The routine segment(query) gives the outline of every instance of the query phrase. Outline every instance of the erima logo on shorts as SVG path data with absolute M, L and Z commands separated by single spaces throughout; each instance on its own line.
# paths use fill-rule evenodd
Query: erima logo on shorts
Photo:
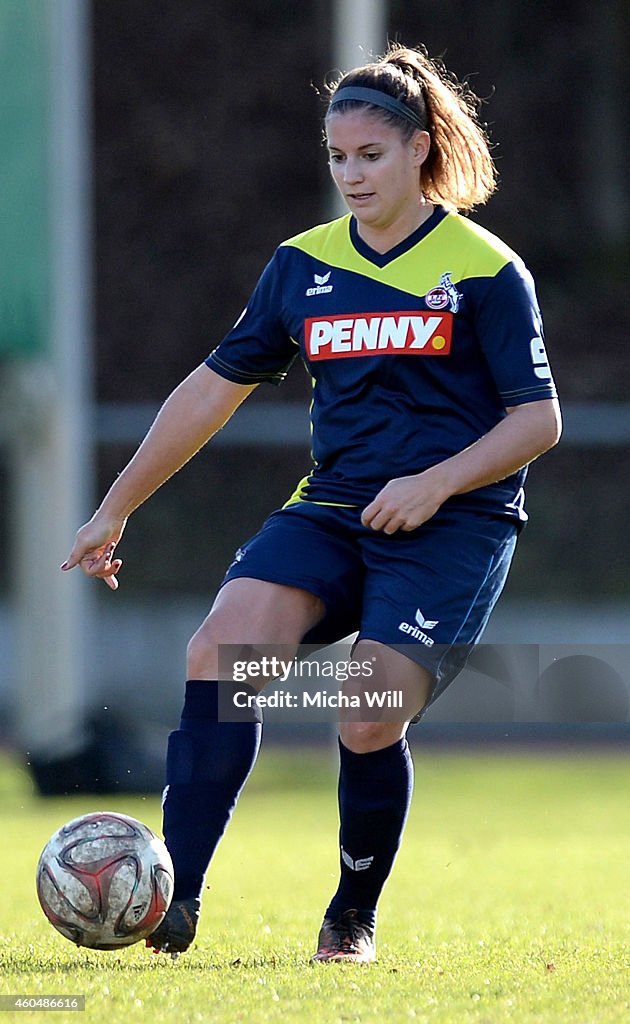
M 415 618 L 417 625 L 412 625 L 406 622 L 401 622 L 398 627 L 400 631 L 408 635 L 417 640 L 426 646 L 434 646 L 434 640 L 428 636 L 425 630 L 431 630 L 438 625 L 439 620 L 431 620 L 425 619 L 419 608 L 416 612 Z
M 307 355 L 312 360 L 317 360 L 371 355 L 398 354 L 426 356 L 444 356 L 450 354 L 452 331 L 452 313 L 437 314 L 424 311 L 402 312 L 341 315 L 327 318 L 306 318 L 305 323 L 305 342 Z

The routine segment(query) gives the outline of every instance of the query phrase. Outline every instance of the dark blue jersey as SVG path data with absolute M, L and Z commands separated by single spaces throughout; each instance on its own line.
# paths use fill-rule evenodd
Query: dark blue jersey
M 360 239 L 354 218 L 349 215 L 307 231 L 281 244 L 263 273 L 244 313 L 206 363 L 226 379 L 245 384 L 282 381 L 298 353 L 313 380 L 312 422 L 314 468 L 299 486 L 292 499 L 363 507 L 389 480 L 421 471 L 465 449 L 495 426 L 511 406 L 556 396 L 545 351 L 541 319 L 532 278 L 520 259 L 496 237 L 467 219 L 438 207 L 419 229 L 388 253 L 379 255 Z M 503 481 L 450 499 L 452 506 L 476 507 L 524 519 L 522 487 L 525 469 Z

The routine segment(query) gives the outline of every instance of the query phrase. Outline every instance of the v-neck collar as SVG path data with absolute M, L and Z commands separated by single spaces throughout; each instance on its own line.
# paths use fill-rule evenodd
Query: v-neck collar
M 413 232 L 391 249 L 384 253 L 379 253 L 368 245 L 359 235 L 357 221 L 353 215 L 350 219 L 350 236 L 353 246 L 360 255 L 378 267 L 383 268 L 412 248 L 432 230 L 438 225 L 448 212 L 444 207 L 437 205 L 430 216 Z

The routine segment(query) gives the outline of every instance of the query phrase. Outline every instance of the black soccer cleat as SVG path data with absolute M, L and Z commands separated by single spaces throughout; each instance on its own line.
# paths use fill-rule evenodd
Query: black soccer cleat
M 343 912 L 339 918 L 325 918 L 318 937 L 318 949 L 312 958 L 312 962 L 346 962 L 366 964 L 374 962 L 376 958 L 375 935 L 372 928 L 360 921 L 358 911 L 352 909 Z
M 190 898 L 182 900 L 173 900 L 163 920 L 153 933 L 146 940 L 146 946 L 157 952 L 169 953 L 174 960 L 178 954 L 187 950 L 195 938 L 201 907 L 201 898 Z

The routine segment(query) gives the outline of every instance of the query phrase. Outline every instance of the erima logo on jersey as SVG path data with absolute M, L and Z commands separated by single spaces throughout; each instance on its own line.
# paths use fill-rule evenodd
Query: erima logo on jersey
M 312 360 L 398 353 L 429 356 L 444 356 L 450 354 L 452 331 L 452 313 L 432 314 L 423 311 L 359 314 L 344 315 L 325 318 L 306 318 L 305 323 L 305 342 L 307 355 Z
M 314 274 L 314 279 L 315 285 L 306 289 L 306 296 L 311 296 L 331 293 L 334 286 L 327 283 L 329 281 L 331 274 L 331 270 L 327 274 L 323 275 Z
M 416 626 L 406 622 L 399 623 L 399 630 L 425 645 L 430 647 L 434 645 L 434 640 L 423 631 L 427 630 L 431 630 L 438 625 L 439 620 L 426 620 L 419 608 L 415 615 Z

